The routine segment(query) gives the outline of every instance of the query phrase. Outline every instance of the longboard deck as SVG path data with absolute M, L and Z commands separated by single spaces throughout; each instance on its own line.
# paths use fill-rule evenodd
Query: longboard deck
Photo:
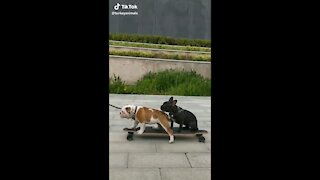
M 205 137 L 202 135 L 209 133 L 205 130 L 191 131 L 190 130 L 182 129 L 179 133 L 179 128 L 174 126 L 173 131 L 174 136 L 185 136 L 196 135 L 198 138 L 199 142 L 205 142 Z M 158 128 L 146 127 L 145 130 L 142 135 L 161 135 L 168 136 L 167 132 L 162 128 Z M 132 141 L 133 139 L 133 135 L 135 132 L 136 134 L 139 129 L 132 129 L 124 128 L 123 130 L 127 132 L 128 132 L 127 139 L 128 141 Z
M 209 133 L 205 130 L 200 130 L 192 132 L 193 131 L 182 129 L 179 133 L 179 127 L 173 127 L 173 131 L 174 135 L 200 135 Z M 158 128 L 146 127 L 144 133 L 142 134 L 163 134 L 167 135 L 167 132 L 162 128 Z M 123 130 L 127 132 L 134 133 L 135 133 L 139 130 L 137 129 L 132 129 L 124 128 Z

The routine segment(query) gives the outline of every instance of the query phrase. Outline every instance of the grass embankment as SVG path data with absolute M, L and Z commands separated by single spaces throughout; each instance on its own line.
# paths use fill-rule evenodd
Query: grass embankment
M 117 41 L 109 41 L 109 45 L 119 46 L 134 47 L 148 48 L 161 49 L 173 50 L 190 51 L 195 51 L 210 52 L 211 50 L 211 48 L 198 47 L 194 46 L 176 46 L 170 45 L 152 44 L 144 44 L 131 42 Z
M 211 55 L 207 55 L 189 54 L 178 54 L 160 53 L 156 53 L 137 51 L 129 51 L 115 50 L 111 50 L 110 52 L 109 50 L 109 55 L 128 56 L 138 57 L 153 58 L 168 59 L 183 60 L 202 61 L 211 61 Z
M 138 42 L 143 43 L 163 44 L 170 45 L 190 46 L 205 47 L 211 47 L 211 40 L 193 39 L 175 38 L 164 36 L 153 36 L 147 35 L 127 34 L 109 34 L 109 40 L 120 41 Z
M 112 79 L 109 79 L 109 93 L 124 94 L 135 94 L 158 95 L 170 95 L 193 96 L 211 96 L 211 80 L 203 78 L 203 77 L 195 72 L 191 72 L 172 70 L 166 70 L 161 72 L 155 73 L 148 73 L 142 78 L 134 85 L 128 85 L 119 78 L 114 76 Z

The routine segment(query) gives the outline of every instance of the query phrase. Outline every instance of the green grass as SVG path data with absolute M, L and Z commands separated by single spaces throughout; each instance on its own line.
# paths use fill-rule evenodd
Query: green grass
M 109 93 L 124 94 L 135 94 L 158 95 L 170 95 L 193 96 L 211 96 L 211 80 L 203 78 L 202 76 L 193 71 L 192 72 L 172 70 L 167 70 L 162 72 L 154 73 L 148 73 L 134 85 L 128 85 L 124 82 L 118 77 L 114 76 L 113 78 L 109 79 Z
M 109 40 L 109 45 L 119 46 L 134 47 L 150 48 L 161 49 L 175 50 L 188 51 L 197 51 L 210 52 L 211 50 L 211 48 L 198 47 L 194 46 L 173 46 L 169 45 L 153 44 L 143 44 L 130 42 L 116 41 L 118 42 L 110 41 Z
M 129 34 L 109 34 L 109 40 L 121 41 L 138 42 L 145 43 L 162 44 L 173 45 L 188 46 L 207 47 L 211 47 L 211 41 L 209 40 L 195 39 L 191 39 L 175 38 L 164 36 L 155 36 L 147 35 Z
M 118 76 L 117 78 L 114 74 L 113 78 L 109 79 L 109 92 L 116 93 L 126 93 L 127 91 L 126 87 L 129 86 L 124 83 L 126 82 L 123 82 Z M 128 92 L 130 92 L 129 90 Z
M 153 58 L 169 59 L 182 60 L 202 61 L 211 61 L 211 55 L 198 55 L 182 54 L 178 54 L 160 53 L 147 52 L 137 51 L 132 51 L 114 50 L 110 50 L 109 53 L 109 55 L 128 56 L 138 57 Z

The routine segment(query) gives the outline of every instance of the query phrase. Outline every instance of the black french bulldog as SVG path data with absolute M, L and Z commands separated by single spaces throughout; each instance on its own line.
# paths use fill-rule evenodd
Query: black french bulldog
M 171 128 L 173 128 L 173 122 L 175 122 L 179 124 L 179 128 L 178 132 L 181 132 L 182 128 L 183 124 L 184 125 L 186 126 L 182 129 L 189 129 L 192 131 L 198 131 L 197 120 L 194 114 L 187 110 L 183 109 L 180 107 L 176 105 L 177 101 L 178 100 L 173 100 L 173 96 L 169 99 L 170 100 L 163 103 L 160 108 L 162 111 L 169 112 L 169 116 L 170 116 L 172 120 L 171 123 Z

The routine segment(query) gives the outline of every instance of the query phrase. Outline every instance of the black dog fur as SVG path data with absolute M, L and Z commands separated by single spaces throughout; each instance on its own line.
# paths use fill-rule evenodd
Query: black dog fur
M 189 129 L 192 131 L 198 131 L 197 120 L 194 114 L 187 110 L 183 109 L 180 107 L 176 105 L 177 101 L 178 100 L 173 100 L 173 96 L 169 99 L 170 100 L 163 103 L 160 108 L 162 111 L 169 112 L 169 116 L 170 116 L 172 120 L 171 123 L 171 128 L 173 128 L 173 122 L 177 122 L 175 123 L 179 124 L 179 130 L 177 131 L 181 132 L 183 124 L 184 125 L 186 126 L 182 129 Z

